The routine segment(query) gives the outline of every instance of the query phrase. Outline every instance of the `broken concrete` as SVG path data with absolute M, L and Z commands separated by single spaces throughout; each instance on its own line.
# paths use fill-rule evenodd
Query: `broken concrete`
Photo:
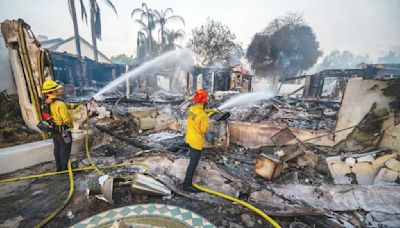
M 387 161 L 391 159 L 397 159 L 399 157 L 399 153 L 398 152 L 394 152 L 394 153 L 387 154 L 376 158 L 377 159 L 372 162 L 372 163 L 374 166 L 375 167 L 383 167 L 386 162 Z
M 365 156 L 357 158 L 357 161 L 358 163 L 367 162 L 371 163 L 372 162 L 375 160 L 374 156 L 370 155 L 366 155 L 368 156 Z
M 400 172 L 400 161 L 397 160 L 393 158 L 390 159 L 385 162 L 386 167 L 387 167 L 392 170 L 395 171 Z
M 396 124 L 395 122 L 395 118 L 393 114 L 391 114 L 388 120 L 384 121 L 383 126 L 382 128 L 385 129 L 383 133 L 383 137 L 381 142 L 380 145 L 381 147 L 392 148 L 397 148 L 398 151 L 400 147 L 400 124 Z
M 366 215 L 366 219 L 365 220 L 366 224 L 373 226 L 376 224 L 378 224 L 383 227 L 391 227 L 395 228 L 400 226 L 400 216 L 399 214 L 395 215 L 388 215 L 385 213 L 380 212 L 376 211 L 371 211 Z
M 398 227 L 400 224 L 400 220 L 396 220 L 400 213 L 400 186 L 322 186 L 318 187 L 301 185 L 289 185 L 284 187 L 273 187 L 272 191 L 288 200 L 299 200 L 315 207 L 320 207 L 338 212 L 343 211 L 350 211 L 362 209 L 366 212 L 374 213 L 375 217 L 369 221 L 370 225 L 377 226 L 382 223 L 385 218 L 394 222 L 388 227 Z
M 386 169 L 386 163 L 394 169 L 397 162 L 396 158 L 399 156 L 397 152 L 385 154 L 378 156 L 378 153 L 382 154 L 379 150 L 376 152 L 371 152 L 366 155 L 360 154 L 355 154 L 339 156 L 327 157 L 326 161 L 332 177 L 335 184 L 352 184 L 371 185 L 378 182 L 375 180 L 378 174 L 382 169 Z M 392 178 L 387 177 L 386 180 L 393 182 L 398 178 L 393 179 L 393 173 L 389 173 Z M 382 175 L 387 173 L 389 172 L 383 172 Z M 375 160 L 371 160 L 374 158 L 375 156 Z
M 349 165 L 342 161 L 342 159 L 339 155 L 334 157 L 327 157 L 326 160 L 329 169 L 332 177 L 335 184 L 350 184 L 352 183 L 352 179 L 346 175 L 351 173 L 351 169 Z
M 348 159 L 347 157 L 345 161 L 346 165 L 347 165 L 351 167 L 353 167 L 355 164 L 357 160 L 351 157 L 348 157 Z
M 374 179 L 376 175 L 377 170 L 372 164 L 364 162 L 363 162 L 355 164 L 351 169 L 351 172 L 355 174 L 356 178 L 356 183 L 360 184 L 361 185 L 367 185 L 372 184 L 374 183 Z
M 381 168 L 379 172 L 375 178 L 374 181 L 375 184 L 383 184 L 381 183 L 396 184 L 394 183 L 398 178 L 399 174 L 400 173 L 386 168 Z

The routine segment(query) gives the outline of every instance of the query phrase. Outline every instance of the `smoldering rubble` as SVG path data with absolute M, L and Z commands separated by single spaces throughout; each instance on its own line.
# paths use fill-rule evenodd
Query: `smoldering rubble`
M 400 85 L 399 75 L 389 71 L 390 77 L 385 77 L 388 67 L 371 65 L 364 69 L 326 70 L 315 74 L 287 80 L 304 80 L 303 84 L 297 84 L 295 89 L 285 94 L 274 91 L 251 93 L 254 76 L 237 66 L 225 68 L 205 68 L 194 66 L 185 69 L 168 66 L 161 70 L 147 71 L 102 94 L 103 99 L 87 101 L 97 89 L 87 75 L 79 74 L 77 84 L 66 85 L 68 101 L 78 102 L 86 101 L 86 105 L 74 113 L 74 132 L 83 136 L 88 128 L 88 147 L 91 157 L 90 161 L 85 153 L 72 154 L 72 167 L 89 169 L 74 173 L 76 188 L 73 198 L 64 211 L 49 225 L 55 227 L 70 226 L 99 213 L 115 208 L 134 204 L 159 203 L 187 208 L 203 216 L 217 226 L 228 227 L 269 227 L 269 223 L 247 209 L 222 198 L 202 192 L 197 194 L 182 191 L 182 183 L 189 160 L 189 148 L 184 139 L 188 106 L 192 105 L 191 96 L 197 88 L 204 88 L 211 93 L 208 108 L 217 112 L 209 117 L 214 138 L 208 142 L 194 178 L 194 182 L 209 189 L 229 195 L 250 203 L 274 218 L 283 227 L 400 227 L 400 155 L 399 94 L 397 89 Z M 32 226 L 55 209 L 58 202 L 63 200 L 68 188 L 68 180 L 64 174 L 52 177 L 25 180 L 0 185 L 0 203 L 7 206 L 0 209 L 0 226 Z M 1 175 L 0 180 L 52 171 L 54 164 L 49 161 L 37 165 Z M 64 62 L 85 64 L 73 56 L 57 53 L 54 63 Z M 121 73 L 121 66 L 101 65 L 111 71 Z M 108 175 L 102 175 L 91 169 L 92 163 Z M 284 90 L 285 82 L 271 87 Z M 123 167 L 109 168 L 114 164 L 131 164 Z M 85 149 L 85 140 L 75 142 Z M 135 180 L 127 183 L 123 177 L 127 176 Z M 159 85 L 162 80 L 168 81 L 168 85 Z M 168 87 L 168 91 L 162 91 L 161 87 Z M 241 102 L 232 102 L 240 98 Z

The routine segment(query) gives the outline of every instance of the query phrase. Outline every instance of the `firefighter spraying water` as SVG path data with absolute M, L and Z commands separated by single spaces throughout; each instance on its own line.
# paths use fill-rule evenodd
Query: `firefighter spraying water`
M 72 144 L 72 137 L 71 130 L 73 126 L 72 118 L 69 112 L 69 109 L 73 109 L 74 105 L 70 104 L 68 105 L 60 99 L 63 93 L 63 86 L 52 80 L 46 80 L 43 85 L 42 92 L 44 95 L 41 106 L 43 119 L 38 125 L 39 129 L 51 135 L 53 140 L 54 148 L 54 154 L 56 165 L 56 171 L 67 170 L 67 164 L 70 156 Z

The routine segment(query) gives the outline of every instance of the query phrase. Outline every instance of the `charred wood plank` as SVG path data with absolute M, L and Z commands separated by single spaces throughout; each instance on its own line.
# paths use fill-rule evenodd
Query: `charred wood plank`
M 103 126 L 96 125 L 96 128 L 103 132 L 108 134 L 118 139 L 136 147 L 141 149 L 146 150 L 153 149 L 153 148 L 149 146 L 144 144 L 139 140 L 138 139 L 125 137 L 119 134 L 116 134 L 109 129 Z

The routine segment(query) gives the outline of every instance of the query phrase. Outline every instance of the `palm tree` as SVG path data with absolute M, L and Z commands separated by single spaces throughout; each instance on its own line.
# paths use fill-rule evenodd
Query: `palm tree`
M 94 52 L 94 57 L 95 61 L 98 61 L 97 38 L 101 40 L 101 24 L 100 9 L 98 5 L 97 0 L 90 0 L 90 19 L 91 31 L 92 41 Z M 112 8 L 116 15 L 117 15 L 117 11 L 116 11 L 115 7 L 111 1 L 112 0 L 105 0 L 106 4 Z
M 69 11 L 72 19 L 73 21 L 74 33 L 76 49 L 77 54 L 79 58 L 81 58 L 81 54 L 80 41 L 78 26 L 76 14 L 75 4 L 75 0 L 68 0 Z M 84 19 L 87 23 L 87 14 L 82 0 L 80 0 L 81 12 L 81 16 L 83 21 Z
M 159 25 L 160 27 L 160 31 L 159 29 L 161 40 L 161 52 L 163 52 L 165 47 L 165 27 L 166 23 L 173 20 L 177 20 L 180 21 L 185 25 L 184 19 L 180 16 L 178 15 L 174 15 L 174 13 L 172 9 L 170 8 L 166 8 L 168 9 L 162 10 L 160 12 L 156 10 L 154 12 L 155 19 L 155 23 Z
M 185 32 L 181 29 L 175 31 L 174 29 L 170 30 L 166 29 L 165 31 L 166 45 L 166 50 L 172 50 L 176 48 L 174 47 L 181 47 L 177 45 L 175 43 L 176 40 L 183 39 L 185 36 Z
M 139 61 L 143 61 L 145 57 L 147 50 L 148 52 L 148 46 L 147 48 L 148 43 L 147 39 L 146 34 L 142 33 L 144 32 L 139 31 L 137 34 L 137 59 L 138 57 Z
M 155 28 L 154 12 L 145 4 L 147 3 L 142 3 L 142 8 L 136 8 L 132 11 L 131 16 L 132 20 L 135 14 L 139 14 L 140 15 L 140 19 L 136 19 L 135 22 L 139 24 L 141 27 L 140 31 L 144 31 L 145 32 L 147 36 L 148 48 L 148 53 L 151 57 L 152 55 L 153 40 L 152 33 Z

